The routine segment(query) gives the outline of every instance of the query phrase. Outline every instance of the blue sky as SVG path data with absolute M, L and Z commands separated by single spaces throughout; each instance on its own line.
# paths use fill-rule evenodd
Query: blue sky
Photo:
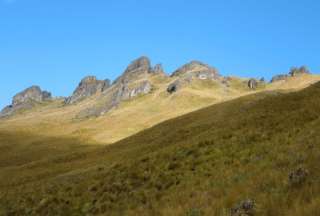
M 10 103 L 12 95 L 31 85 L 36 84 L 58 96 L 70 95 L 82 77 L 93 74 L 102 79 L 114 79 L 123 72 L 130 61 L 142 55 L 148 55 L 154 64 L 161 62 L 168 73 L 190 60 L 200 60 L 218 68 L 223 75 L 234 75 L 250 77 L 265 77 L 269 79 L 272 75 L 287 72 L 291 66 L 308 65 L 313 72 L 320 72 L 319 52 L 320 48 L 320 0 L 270 0 L 266 1 L 250 0 L 104 0 L 56 0 L 52 1 L 36 0 L 0 0 L 0 73 L 1 77 L 0 94 L 0 107 Z

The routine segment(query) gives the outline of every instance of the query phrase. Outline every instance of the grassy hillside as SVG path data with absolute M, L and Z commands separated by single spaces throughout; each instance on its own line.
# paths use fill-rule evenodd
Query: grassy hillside
M 320 76 L 316 75 L 309 75 L 298 77 L 293 77 L 284 82 L 279 82 L 261 86 L 256 90 L 250 90 L 247 86 L 247 80 L 234 77 L 230 79 L 228 88 L 219 82 L 206 80 L 194 80 L 191 85 L 186 86 L 176 93 L 171 95 L 166 92 L 166 88 L 175 78 L 153 75 L 149 77 L 153 85 L 153 89 L 152 93 L 124 102 L 118 107 L 110 112 L 98 118 L 86 119 L 76 119 L 78 113 L 93 105 L 102 103 L 103 99 L 101 95 L 96 95 L 75 105 L 67 106 L 63 106 L 63 102 L 58 100 L 52 103 L 37 107 L 31 111 L 25 112 L 5 120 L 0 120 L 0 130 L 19 131 L 53 137 L 72 136 L 85 142 L 89 141 L 95 143 L 112 143 L 134 134 L 144 129 L 149 128 L 161 122 L 202 108 L 246 95 L 268 90 L 298 90 L 306 87 L 315 82 L 320 80 Z
M 320 156 L 320 82 L 301 91 L 289 93 L 265 92 L 240 98 L 219 104 L 167 121 L 109 146 L 94 145 L 73 149 L 73 144 L 82 142 L 73 139 L 61 138 L 39 137 L 35 134 L 1 132 L 1 153 L 0 176 L 0 215 L 167 215 L 230 215 L 231 209 L 248 198 L 254 202 L 253 208 L 248 209 L 247 215 L 268 215 L 309 216 L 320 215 L 320 170 L 319 166 Z M 9 159 L 6 148 L 13 154 L 25 153 L 22 162 L 18 156 Z M 34 144 L 32 151 L 26 152 L 21 146 Z M 42 148 L 46 143 L 50 143 L 46 153 Z M 52 148 L 58 143 L 64 146 L 57 149 Z

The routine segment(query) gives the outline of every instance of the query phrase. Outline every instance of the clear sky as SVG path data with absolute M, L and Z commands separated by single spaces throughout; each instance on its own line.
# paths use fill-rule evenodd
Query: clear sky
M 307 65 L 314 72 L 320 72 L 320 0 L 270 0 L 266 1 L 254 0 L 50 0 L 0 0 L 0 107 L 10 103 L 12 95 L 31 85 L 36 84 L 58 96 L 70 95 L 82 77 L 93 74 L 102 79 L 114 79 L 123 72 L 130 61 L 142 55 L 148 55 L 154 64 L 161 62 L 168 73 L 191 60 L 200 60 L 218 68 L 223 75 L 234 75 L 250 77 L 265 77 L 269 79 L 274 74 L 287 73 L 291 66 Z

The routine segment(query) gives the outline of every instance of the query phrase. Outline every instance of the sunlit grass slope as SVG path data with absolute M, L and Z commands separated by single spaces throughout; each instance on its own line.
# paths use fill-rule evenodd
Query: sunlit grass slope
M 48 149 L 46 158 L 38 156 L 33 160 L 26 159 L 22 162 L 1 162 L 0 177 L 0 214 L 7 215 L 170 215 L 229 215 L 231 208 L 241 201 L 248 199 L 254 200 L 254 215 L 312 216 L 320 214 L 320 170 L 319 166 L 320 156 L 320 82 L 303 90 L 291 93 L 265 92 L 247 96 L 212 106 L 162 123 L 107 147 L 92 146 L 87 151 L 65 149 L 65 153 Z M 7 142 L 6 146 L 14 145 L 22 140 L 33 140 L 32 135 L 1 133 L 2 142 Z M 298 183 L 293 183 L 288 176 L 299 168 L 306 171 Z M 72 146 L 73 141 L 68 139 L 58 141 L 63 144 Z M 49 138 L 43 137 L 38 143 L 56 142 Z M 0 158 L 5 157 L 6 153 L 0 152 Z M 21 152 L 17 147 L 16 154 Z
M 97 118 L 85 119 L 78 119 L 77 114 L 89 107 L 99 104 L 103 102 L 103 95 L 96 95 L 72 106 L 64 106 L 62 100 L 58 100 L 54 102 L 35 107 L 33 110 L 22 113 L 5 120 L 0 120 L 0 130 L 19 131 L 53 137 L 68 136 L 87 141 L 106 144 L 115 142 L 164 121 L 202 108 L 246 95 L 269 90 L 298 90 L 306 87 L 320 79 L 319 75 L 308 75 L 290 78 L 284 82 L 278 82 L 261 86 L 255 90 L 250 90 L 247 85 L 247 79 L 242 79 L 234 77 L 229 79 L 229 88 L 217 81 L 201 80 L 194 80 L 191 84 L 186 86 L 177 92 L 171 95 L 166 92 L 167 85 L 175 80 L 173 78 L 156 75 L 151 75 L 148 79 L 152 82 L 153 88 L 151 93 L 122 103 L 110 112 Z

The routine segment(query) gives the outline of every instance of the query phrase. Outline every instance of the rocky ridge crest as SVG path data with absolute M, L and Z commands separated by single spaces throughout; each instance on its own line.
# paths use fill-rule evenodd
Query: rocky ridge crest
M 38 86 L 32 86 L 15 95 L 12 100 L 12 104 L 4 108 L 0 113 L 0 117 L 2 117 L 10 115 L 15 113 L 20 110 L 30 109 L 31 108 L 36 104 L 38 104 L 52 99 L 51 93 L 47 91 L 42 91 L 40 87 Z

